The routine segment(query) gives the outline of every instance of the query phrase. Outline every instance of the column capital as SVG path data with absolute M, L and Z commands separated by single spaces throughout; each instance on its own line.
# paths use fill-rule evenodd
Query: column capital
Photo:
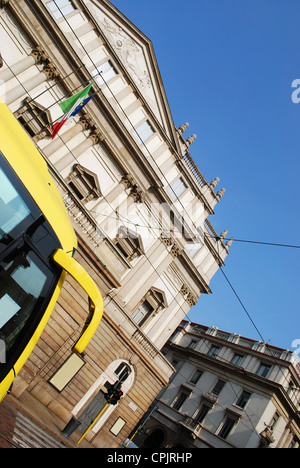
M 48 80 L 53 80 L 59 77 L 59 73 L 55 66 L 50 62 L 44 66 L 43 71 L 46 75 Z
M 0 0 L 0 9 L 2 9 L 9 5 L 10 0 Z
M 34 57 L 36 64 L 44 64 L 49 58 L 42 48 L 42 47 L 38 45 L 32 49 L 31 54 Z
M 89 135 L 89 138 L 92 139 L 94 145 L 98 144 L 105 140 L 104 136 L 103 135 L 98 128 L 96 128 L 92 130 Z
M 133 197 L 134 201 L 137 203 L 144 203 L 145 199 L 145 195 L 141 188 L 140 188 L 136 185 L 132 187 L 131 191 L 129 196 Z

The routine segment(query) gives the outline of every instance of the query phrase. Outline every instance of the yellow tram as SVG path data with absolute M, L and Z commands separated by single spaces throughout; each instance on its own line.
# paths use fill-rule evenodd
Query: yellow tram
M 65 278 L 68 272 L 83 288 L 89 296 L 89 314 L 82 333 L 73 350 L 76 354 L 81 354 L 91 339 L 101 320 L 103 312 L 103 301 L 97 286 L 85 270 L 73 257 L 77 244 L 77 239 L 61 197 L 48 171 L 46 163 L 27 134 L 5 104 L 0 99 L 0 344 L 0 401 L 5 397 L 17 375 L 27 360 L 43 331 L 59 296 Z

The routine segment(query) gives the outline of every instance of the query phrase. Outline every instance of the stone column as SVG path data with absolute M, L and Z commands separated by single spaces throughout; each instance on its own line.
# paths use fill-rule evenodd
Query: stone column
M 94 145 L 98 144 L 103 138 L 101 132 L 96 129 L 91 131 L 88 137 L 87 137 L 82 141 L 66 155 L 63 158 L 63 159 L 56 164 L 56 169 L 61 172 L 68 166 L 73 163 L 78 162 L 78 158 L 90 148 Z
M 44 82 L 48 80 L 52 80 L 58 77 L 58 73 L 55 67 L 47 57 L 40 47 L 36 47 L 32 52 L 31 56 L 28 57 L 28 60 L 24 61 L 23 66 L 27 65 L 31 66 L 35 64 L 38 65 L 43 65 L 43 70 L 39 71 L 39 73 L 34 75 L 29 79 L 22 83 L 18 83 L 16 87 L 15 87 L 6 94 L 6 98 L 5 100 L 7 105 L 11 104 L 15 101 L 31 91 Z M 27 69 L 26 67 L 22 72 Z
M 0 81 L 2 81 L 6 82 L 13 78 L 14 78 L 14 76 L 19 74 L 23 72 L 35 64 L 35 58 L 31 55 L 29 56 L 28 56 L 16 63 L 11 66 L 0 71 Z

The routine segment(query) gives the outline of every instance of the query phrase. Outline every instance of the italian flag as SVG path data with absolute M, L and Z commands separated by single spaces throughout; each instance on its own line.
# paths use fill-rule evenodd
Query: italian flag
M 89 98 L 87 97 L 92 87 L 93 83 L 92 83 L 83 90 L 60 104 L 59 103 L 60 107 L 64 113 L 63 117 L 54 124 L 52 128 L 52 140 L 54 139 L 60 130 L 66 123 L 70 123 L 74 117 L 94 96 Z

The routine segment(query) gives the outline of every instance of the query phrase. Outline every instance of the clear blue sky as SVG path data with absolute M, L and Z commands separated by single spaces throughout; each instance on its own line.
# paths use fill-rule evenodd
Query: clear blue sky
M 208 181 L 218 176 L 221 180 L 220 185 L 227 191 L 210 220 L 218 232 L 229 229 L 229 236 L 241 239 L 300 245 L 299 177 L 300 173 L 300 104 L 293 104 L 291 97 L 293 80 L 300 79 L 300 26 L 300 0 L 184 0 L 153 0 L 149 2 L 138 0 L 112 0 L 113 4 L 152 40 L 174 121 L 177 126 L 189 121 L 190 125 L 187 137 L 196 132 L 198 138 L 189 151 Z M 292 349 L 292 342 L 300 337 L 300 309 L 299 305 L 300 275 L 300 249 L 291 249 L 234 243 L 226 263 L 226 273 L 265 340 L 275 346 Z M 239 333 L 249 338 L 259 339 L 257 333 L 219 271 L 211 282 L 212 296 L 201 296 L 199 303 L 190 311 L 189 318 L 198 323 L 217 326 L 222 330 Z

